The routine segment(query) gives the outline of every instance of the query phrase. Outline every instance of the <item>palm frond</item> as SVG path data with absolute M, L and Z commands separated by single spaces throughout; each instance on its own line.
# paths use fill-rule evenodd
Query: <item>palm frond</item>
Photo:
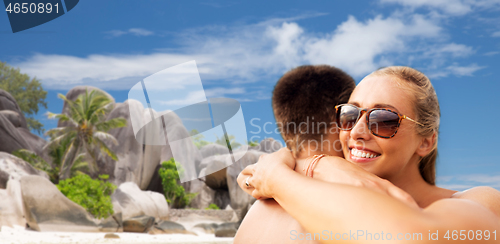
M 55 147 L 60 145 L 61 141 L 62 141 L 66 139 L 74 137 L 76 135 L 76 131 L 74 130 L 67 130 L 66 133 L 60 135 L 56 135 L 54 136 L 58 136 L 54 138 L 45 145 L 42 149 L 42 150 L 46 150 L 49 148 Z M 62 127 L 65 128 L 69 128 L 67 127 Z M 63 130 L 62 130 L 60 131 L 65 131 Z
M 94 126 L 100 131 L 104 131 L 106 132 L 112 129 L 124 127 L 127 125 L 127 120 L 123 118 L 114 118 L 112 119 L 98 123 Z
M 97 172 L 98 169 L 97 164 L 97 160 L 94 154 L 94 150 L 93 149 L 90 145 L 85 142 L 83 144 L 85 149 L 87 153 L 91 158 L 91 163 L 90 161 L 89 165 L 91 169 L 91 172 Z
M 117 161 L 118 159 L 115 153 L 106 146 L 105 143 L 98 138 L 96 138 L 97 145 L 98 145 L 100 150 L 104 152 L 114 160 Z
M 76 128 L 74 127 L 59 127 L 48 130 L 44 135 L 47 136 L 48 136 L 51 138 L 55 138 L 61 135 L 66 134 L 72 131 L 76 131 Z
M 81 153 L 76 157 L 72 170 L 73 171 L 81 170 L 81 169 L 85 170 L 89 168 L 89 165 L 87 161 L 86 160 L 86 153 Z
M 58 97 L 64 100 L 68 106 L 69 110 L 69 114 L 68 118 L 72 118 L 77 124 L 84 118 L 82 111 L 79 107 L 78 104 L 79 98 L 78 98 L 74 101 L 72 101 L 68 99 L 62 94 L 58 94 Z
M 114 136 L 108 133 L 100 131 L 96 131 L 98 132 L 94 132 L 93 135 L 94 138 L 97 138 L 102 141 L 111 141 L 114 145 L 118 145 L 118 142 Z

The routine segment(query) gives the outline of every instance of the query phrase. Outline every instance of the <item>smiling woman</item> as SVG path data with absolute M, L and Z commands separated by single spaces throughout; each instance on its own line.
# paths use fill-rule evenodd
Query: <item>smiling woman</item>
M 420 72 L 408 67 L 388 67 L 374 72 L 363 79 L 353 92 L 347 104 L 337 106 L 337 121 L 341 130 L 339 137 L 342 144 L 345 160 L 338 157 L 322 157 L 314 170 L 314 178 L 321 177 L 324 181 L 312 179 L 294 172 L 295 160 L 287 148 L 261 158 L 258 163 L 247 167 L 241 174 L 250 176 L 247 180 L 250 187 L 241 186 L 257 198 L 273 198 L 308 231 L 315 241 L 342 243 L 370 243 L 375 240 L 397 240 L 401 243 L 412 242 L 425 243 L 437 240 L 481 240 L 485 243 L 498 243 L 497 232 L 500 228 L 500 192 L 490 187 L 477 187 L 460 193 L 435 186 L 435 164 L 437 153 L 437 139 L 440 115 L 437 96 L 428 78 Z M 394 189 L 402 189 L 408 196 Z

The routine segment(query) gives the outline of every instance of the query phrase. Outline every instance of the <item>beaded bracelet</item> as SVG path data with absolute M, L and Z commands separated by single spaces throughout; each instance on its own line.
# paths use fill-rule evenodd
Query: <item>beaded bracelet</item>
M 306 176 L 313 177 L 313 171 L 314 167 L 317 163 L 322 157 L 327 156 L 324 154 L 318 154 L 320 155 L 315 155 L 307 158 L 306 161 L 306 165 L 305 163 L 304 166 L 303 171 L 305 172 Z M 309 163 L 307 163 L 308 159 L 309 161 Z

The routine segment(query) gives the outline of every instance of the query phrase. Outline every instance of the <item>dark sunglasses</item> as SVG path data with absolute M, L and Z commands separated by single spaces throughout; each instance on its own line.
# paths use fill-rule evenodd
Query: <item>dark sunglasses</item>
M 423 127 L 424 125 L 406 116 L 390 110 L 381 108 L 367 109 L 362 109 L 350 104 L 342 104 L 336 106 L 336 117 L 338 125 L 341 130 L 351 130 L 355 125 L 363 114 L 364 113 L 368 114 L 366 120 L 368 128 L 373 135 L 383 138 L 392 138 L 396 134 L 402 120 L 406 119 L 415 123 Z

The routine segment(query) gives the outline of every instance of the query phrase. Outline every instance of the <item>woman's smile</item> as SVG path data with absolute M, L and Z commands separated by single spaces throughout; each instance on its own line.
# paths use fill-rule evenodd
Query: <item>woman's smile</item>
M 381 154 L 375 152 L 367 149 L 357 148 L 350 148 L 349 151 L 349 158 L 352 162 L 361 163 L 365 163 L 373 161 L 377 159 Z

